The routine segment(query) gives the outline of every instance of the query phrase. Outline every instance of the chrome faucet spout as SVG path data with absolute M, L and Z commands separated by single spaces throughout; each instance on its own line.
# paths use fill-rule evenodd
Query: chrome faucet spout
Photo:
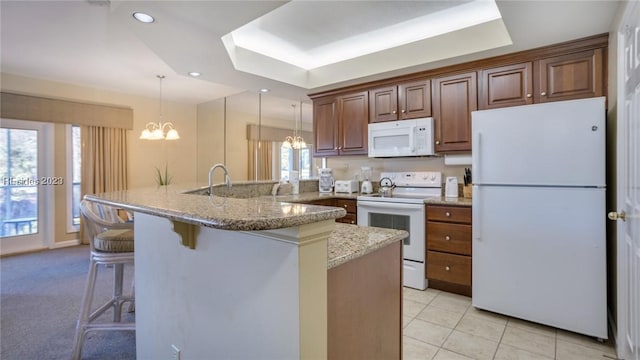
M 209 184 L 209 195 L 212 196 L 213 194 L 212 190 L 213 186 L 213 177 L 214 171 L 218 168 L 222 168 L 223 172 L 224 170 L 225 182 L 225 183 L 228 189 L 232 186 L 230 177 L 227 169 L 224 164 L 219 163 L 212 166 L 209 171 L 209 178 L 208 176 Z

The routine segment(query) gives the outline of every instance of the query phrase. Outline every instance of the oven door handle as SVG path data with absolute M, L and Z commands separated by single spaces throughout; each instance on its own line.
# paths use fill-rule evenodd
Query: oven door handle
M 398 203 L 382 202 L 362 201 L 358 200 L 357 203 L 357 207 L 376 209 L 390 210 L 401 209 L 411 210 L 424 209 L 424 204 L 406 204 Z

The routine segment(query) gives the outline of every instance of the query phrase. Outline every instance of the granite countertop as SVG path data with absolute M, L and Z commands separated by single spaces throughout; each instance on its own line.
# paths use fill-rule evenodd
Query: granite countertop
M 283 202 L 273 197 L 262 197 L 241 199 L 215 196 L 211 198 L 205 195 L 189 194 L 185 192 L 199 187 L 195 185 L 170 185 L 161 187 L 127 190 L 84 196 L 88 200 L 114 206 L 133 211 L 160 216 L 187 223 L 220 229 L 249 231 L 254 230 L 266 230 L 290 227 L 321 221 L 339 218 L 346 215 L 346 211 L 340 208 L 301 204 L 294 204 Z
M 404 239 L 409 235 L 406 231 L 354 225 L 337 223 L 328 240 L 328 269 L 338 266 L 351 260 L 365 255 L 385 246 Z
M 428 204 L 437 205 L 443 205 L 466 206 L 472 206 L 472 199 L 468 198 L 460 197 L 452 198 L 442 196 L 438 197 L 431 197 L 424 200 L 425 204 L 430 205 Z

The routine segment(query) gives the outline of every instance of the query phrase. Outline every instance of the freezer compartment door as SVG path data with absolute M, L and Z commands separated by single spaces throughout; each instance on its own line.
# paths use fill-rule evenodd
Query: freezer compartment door
M 606 309 L 605 194 L 605 189 L 567 188 L 537 188 L 473 186 L 472 229 L 472 276 L 473 306 L 480 308 L 600 338 L 607 338 Z
M 587 99 L 546 103 L 472 112 L 472 131 L 473 135 L 472 167 L 474 184 L 556 185 L 577 186 L 605 186 L 605 119 L 604 98 Z

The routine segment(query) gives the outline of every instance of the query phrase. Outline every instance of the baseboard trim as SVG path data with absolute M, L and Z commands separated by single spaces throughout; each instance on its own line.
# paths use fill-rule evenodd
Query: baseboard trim
M 79 239 L 73 239 L 75 240 L 70 240 L 59 242 L 55 242 L 48 248 L 53 249 L 74 246 L 81 244 L 80 243 Z

